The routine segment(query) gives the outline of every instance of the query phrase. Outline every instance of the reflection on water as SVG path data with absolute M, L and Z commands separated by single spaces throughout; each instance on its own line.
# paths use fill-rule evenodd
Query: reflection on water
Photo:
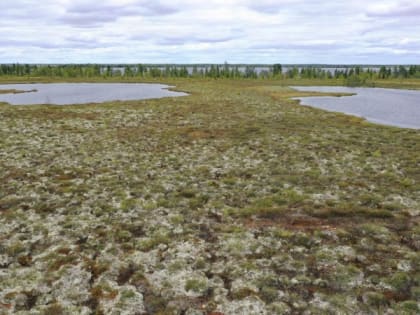
M 292 88 L 301 91 L 332 92 L 347 93 L 356 93 L 356 95 L 343 97 L 308 97 L 296 98 L 301 100 L 301 104 L 315 107 L 331 111 L 336 111 L 363 117 L 372 122 L 401 127 L 420 129 L 420 91 L 394 89 L 372 88 L 329 87 L 325 86 L 293 86 Z
M 188 94 L 166 90 L 168 86 L 160 84 L 114 83 L 53 83 L 49 84 L 14 84 L 0 85 L 0 90 L 10 90 L 14 89 L 18 90 L 31 91 L 27 93 L 11 94 L 0 94 L 0 102 L 6 102 L 15 105 L 52 104 L 61 105 L 91 103 L 98 103 L 110 101 L 125 100 L 135 100 L 176 96 L 183 96 Z

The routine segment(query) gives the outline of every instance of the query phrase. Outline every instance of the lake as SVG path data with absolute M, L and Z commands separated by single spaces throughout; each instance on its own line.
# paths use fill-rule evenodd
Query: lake
M 361 88 L 320 86 L 292 86 L 291 88 L 301 91 L 332 92 L 345 93 L 355 93 L 357 95 L 341 97 L 307 97 L 295 98 L 300 100 L 302 105 L 307 105 L 327 110 L 345 113 L 362 117 L 369 121 L 376 123 L 400 127 L 420 129 L 420 91 L 396 89 L 374 88 Z
M 125 83 L 47 83 L 45 84 L 0 84 L 0 90 L 10 90 L 14 89 L 18 90 L 31 91 L 33 92 L 14 94 L 0 94 L 0 102 L 6 102 L 13 105 L 24 105 L 47 104 L 63 105 L 91 103 L 99 103 L 111 101 L 116 101 L 137 100 L 166 97 L 183 96 L 188 95 L 185 93 L 169 91 L 169 86 L 161 84 Z

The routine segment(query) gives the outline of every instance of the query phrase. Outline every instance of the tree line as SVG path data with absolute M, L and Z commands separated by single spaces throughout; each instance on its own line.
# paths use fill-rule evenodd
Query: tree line
M 43 65 L 21 64 L 0 64 L 0 76 L 75 78 L 120 77 L 163 78 L 228 78 L 259 79 L 343 79 L 350 85 L 359 85 L 364 83 L 368 80 L 377 79 L 402 78 L 420 78 L 420 65 L 404 66 L 395 66 L 391 67 L 383 66 L 379 68 L 365 68 L 360 66 L 331 69 L 310 66 L 300 67 L 284 67 L 280 64 L 276 64 L 262 69 L 250 65 L 242 66 L 225 64 L 221 65 L 215 65 L 199 66 L 195 65 L 189 66 L 168 65 L 164 66 L 137 64 L 139 65 L 124 65 L 120 66 L 92 64 L 68 65 Z

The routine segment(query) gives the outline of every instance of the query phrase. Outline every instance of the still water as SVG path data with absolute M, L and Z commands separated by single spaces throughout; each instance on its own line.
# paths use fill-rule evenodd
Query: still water
M 303 105 L 307 105 L 331 111 L 341 112 L 362 117 L 369 121 L 381 124 L 410 128 L 420 129 L 420 91 L 396 89 L 372 88 L 329 87 L 325 86 L 292 86 L 295 90 L 304 91 L 329 92 L 348 93 L 355 93 L 357 95 L 341 97 L 306 97 L 298 98 Z
M 97 103 L 121 100 L 121 101 L 130 100 L 137 100 L 188 95 L 184 93 L 166 90 L 170 86 L 159 84 L 117 83 L 50 83 L 48 84 L 10 84 L 0 85 L 0 90 L 8 90 L 13 89 L 33 92 L 14 94 L 0 94 L 0 102 L 6 102 L 13 105 L 25 105 L 46 104 L 65 105 L 72 104 Z

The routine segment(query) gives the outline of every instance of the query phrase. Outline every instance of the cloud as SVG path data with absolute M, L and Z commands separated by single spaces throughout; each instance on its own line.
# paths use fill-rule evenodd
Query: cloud
M 65 13 L 58 17 L 57 21 L 74 26 L 83 27 L 96 27 L 104 23 L 109 23 L 116 22 L 119 18 L 134 16 L 163 16 L 175 13 L 179 10 L 169 4 L 162 3 L 158 1 L 136 1 L 128 3 L 120 2 L 107 2 L 99 3 L 96 1 L 78 1 L 76 2 L 72 2 L 71 5 L 66 8 Z
M 74 0 L 0 0 L 0 62 L 114 62 L 156 63 L 163 62 L 222 62 L 226 60 L 232 63 L 375 63 L 419 63 L 420 25 L 419 21 L 420 5 L 419 0 L 354 0 L 350 1 L 314 0 L 210 0 L 203 1 L 187 0 Z
M 371 5 L 367 11 L 367 15 L 371 17 L 387 17 L 391 18 L 408 17 L 420 17 L 420 3 L 416 2 L 417 1 L 412 2 L 400 1 L 395 1 L 393 2 L 387 2 Z
M 271 49 L 279 50 L 312 51 L 317 51 L 336 50 L 341 49 L 347 47 L 347 46 L 344 42 L 340 43 L 340 42 L 331 41 L 327 40 L 328 41 L 310 41 L 302 43 L 294 42 L 282 42 L 269 44 L 265 43 L 252 46 L 249 48 L 256 49 Z
M 226 36 L 210 37 L 202 36 L 204 37 L 194 36 L 190 36 L 186 37 L 182 36 L 183 37 L 164 37 L 158 40 L 157 39 L 157 44 L 164 45 L 182 45 L 192 43 L 204 43 L 213 44 L 227 42 L 235 39 L 237 37 L 231 36 Z
M 47 50 L 54 49 L 91 49 L 103 47 L 108 47 L 111 45 L 104 44 L 97 41 L 91 40 L 87 41 L 75 39 L 69 39 L 63 40 L 59 42 L 46 41 L 34 40 L 26 40 L 8 39 L 2 38 L 0 41 L 0 46 L 5 48 L 22 47 L 34 48 L 49 49 Z
M 286 10 L 291 7 L 289 6 L 298 5 L 302 3 L 302 1 L 298 0 L 277 0 L 279 1 L 273 0 L 260 0 L 258 1 L 250 1 L 248 5 L 247 6 L 251 9 L 260 12 L 268 14 L 276 14 L 282 10 Z M 310 2 L 309 0 L 308 3 Z

